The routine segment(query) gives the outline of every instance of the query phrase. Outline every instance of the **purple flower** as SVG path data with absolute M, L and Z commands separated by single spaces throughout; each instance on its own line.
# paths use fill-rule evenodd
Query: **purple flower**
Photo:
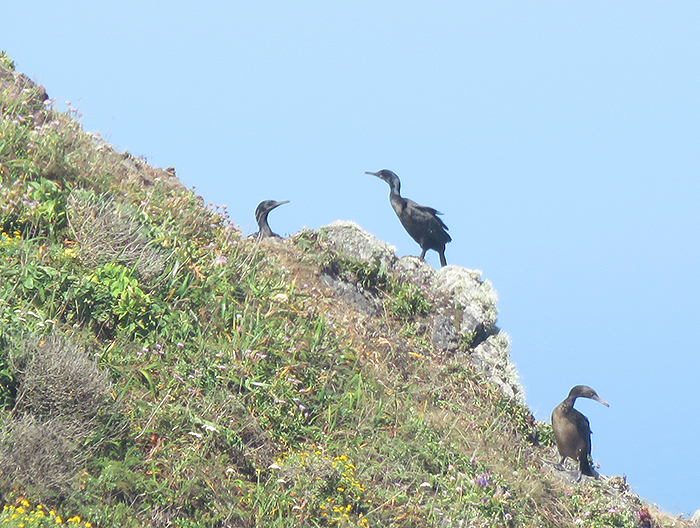
M 480 475 L 474 479 L 474 483 L 479 486 L 483 487 L 487 487 L 489 485 L 488 480 L 488 479 L 490 475 L 485 472 Z

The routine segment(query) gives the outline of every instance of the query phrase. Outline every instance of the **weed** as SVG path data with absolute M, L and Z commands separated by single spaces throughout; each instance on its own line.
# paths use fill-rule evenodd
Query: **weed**
M 15 65 L 14 61 L 12 61 L 4 50 L 0 50 L 0 65 L 6 69 L 12 71 L 14 71 L 15 67 Z
M 418 315 L 425 315 L 429 313 L 433 305 L 425 299 L 426 297 L 419 287 L 410 283 L 393 280 L 391 280 L 389 306 L 392 313 L 396 316 L 402 318 L 406 318 Z

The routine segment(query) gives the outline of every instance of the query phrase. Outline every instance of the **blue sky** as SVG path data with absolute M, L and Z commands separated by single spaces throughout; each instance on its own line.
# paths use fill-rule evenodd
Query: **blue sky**
M 28 0 L 4 5 L 0 45 L 26 74 L 45 86 L 61 109 L 67 100 L 81 111 L 85 129 L 99 132 L 114 145 L 161 167 L 175 166 L 178 176 L 212 203 L 226 205 L 233 221 L 246 233 L 254 231 L 253 211 L 262 199 L 291 200 L 270 214 L 271 227 L 280 234 L 318 227 L 338 219 L 352 220 L 398 249 L 398 255 L 419 254 L 419 248 L 404 231 L 388 203 L 388 185 L 364 172 L 388 168 L 400 175 L 404 196 L 442 211 L 453 239 L 447 250 L 448 263 L 482 270 L 499 293 L 500 325 L 512 338 L 512 354 L 536 418 L 545 420 L 574 384 L 589 384 L 611 405 L 609 409 L 589 400 L 576 403 L 593 424 L 593 454 L 605 475 L 626 474 L 634 491 L 675 515 L 700 508 L 698 489 L 700 414 L 698 407 L 700 263 L 698 202 L 700 194 L 700 3 L 688 1 L 490 2 L 221 2 L 40 2 Z M 438 257 L 431 251 L 427 261 L 438 267 Z

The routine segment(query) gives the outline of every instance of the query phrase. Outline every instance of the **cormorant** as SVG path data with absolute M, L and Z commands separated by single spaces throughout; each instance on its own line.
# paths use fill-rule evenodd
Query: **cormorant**
M 390 187 L 390 202 L 406 231 L 420 246 L 422 250 L 419 258 L 424 259 L 427 250 L 432 249 L 439 253 L 441 266 L 446 266 L 445 251 L 445 245 L 452 240 L 447 232 L 448 228 L 437 215 L 442 214 L 433 208 L 420 205 L 409 199 L 403 198 L 400 194 L 400 180 L 395 173 L 387 169 L 383 169 L 376 173 L 367 171 L 366 173 L 376 176 L 388 183 Z
M 259 231 L 250 236 L 257 239 L 268 237 L 274 237 L 281 238 L 280 236 L 272 232 L 272 231 L 268 224 L 267 217 L 270 211 L 283 204 L 289 203 L 288 199 L 284 201 L 265 200 L 258 205 L 255 212 L 255 217 L 259 227 Z
M 592 388 L 582 385 L 578 385 L 572 388 L 567 398 L 558 405 L 552 412 L 552 426 L 559 453 L 562 457 L 559 466 L 563 470 L 562 463 L 568 457 L 579 462 L 579 480 L 581 474 L 589 476 L 597 476 L 590 464 L 591 442 L 591 433 L 589 421 L 583 414 L 573 408 L 576 398 L 581 397 L 592 399 L 608 407 L 608 403 L 601 399 Z

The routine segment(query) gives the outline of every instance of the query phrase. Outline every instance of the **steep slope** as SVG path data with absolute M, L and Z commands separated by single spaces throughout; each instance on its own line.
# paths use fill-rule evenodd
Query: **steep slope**
M 40 503 L 102 526 L 682 526 L 638 501 L 621 478 L 568 484 L 546 461 L 555 459 L 549 426 L 533 421 L 508 355 L 508 339 L 496 325 L 496 294 L 477 272 L 450 266 L 436 272 L 414 258 L 397 259 L 393 250 L 350 223 L 338 223 L 282 241 L 246 241 L 224 214 L 182 186 L 170 170 L 159 170 L 120 152 L 82 130 L 73 113 L 54 112 L 44 90 L 13 71 L 10 60 L 0 56 L 0 405 L 0 493 L 6 502 Z

